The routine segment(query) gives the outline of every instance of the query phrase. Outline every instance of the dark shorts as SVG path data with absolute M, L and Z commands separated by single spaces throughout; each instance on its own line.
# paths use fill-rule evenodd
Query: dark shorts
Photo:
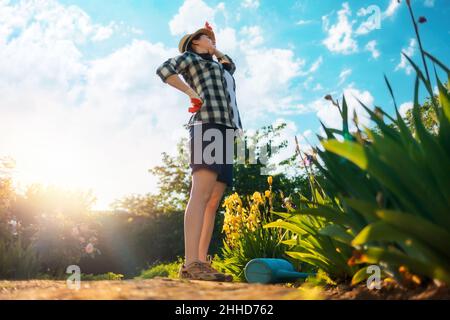
M 233 154 L 235 138 L 234 129 L 228 126 L 216 123 L 204 123 L 202 124 L 197 124 L 189 127 L 190 145 L 190 163 L 191 173 L 201 168 L 205 168 L 214 171 L 218 173 L 217 180 L 226 183 L 228 187 L 233 187 Z M 223 138 L 216 141 L 217 135 Z M 217 130 L 206 131 L 209 129 L 215 129 Z M 227 128 L 229 131 L 227 136 L 226 132 Z M 199 136 L 194 137 L 194 133 Z M 195 157 L 195 152 L 197 153 L 197 157 Z M 222 148 L 220 153 L 220 147 Z

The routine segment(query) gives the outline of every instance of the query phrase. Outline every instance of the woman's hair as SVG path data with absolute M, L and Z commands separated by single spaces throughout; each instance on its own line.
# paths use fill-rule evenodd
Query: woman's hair
M 192 46 L 192 42 L 195 40 L 199 40 L 202 35 L 204 35 L 204 33 L 200 33 L 198 34 L 193 38 L 191 39 L 187 48 L 187 51 L 190 51 L 195 52 L 195 51 Z

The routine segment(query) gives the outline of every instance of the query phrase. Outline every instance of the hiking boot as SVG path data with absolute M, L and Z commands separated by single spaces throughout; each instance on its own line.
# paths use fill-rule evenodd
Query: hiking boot
M 219 272 L 218 270 L 212 267 L 212 257 L 211 255 L 207 255 L 207 259 L 206 263 L 205 263 L 208 268 L 214 272 L 223 274 L 224 278 L 224 281 L 228 282 L 232 282 L 233 280 L 233 276 L 231 275 Z
M 213 281 L 226 281 L 226 276 L 220 272 L 214 271 L 208 267 L 206 263 L 199 261 L 194 261 L 187 266 L 184 264 L 181 265 L 179 269 L 179 278 L 182 279 L 198 280 Z

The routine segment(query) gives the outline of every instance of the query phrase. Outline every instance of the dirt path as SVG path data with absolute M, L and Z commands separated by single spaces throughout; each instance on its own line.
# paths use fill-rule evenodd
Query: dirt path
M 56 299 L 60 300 L 67 299 L 164 299 L 171 300 L 192 299 L 196 300 L 209 299 L 225 300 L 236 299 L 267 299 L 271 300 L 294 299 L 303 299 L 303 292 L 295 288 L 290 288 L 283 284 L 266 285 L 258 284 L 234 283 L 160 278 L 158 277 L 150 280 L 95 281 L 82 282 L 79 290 L 68 289 L 65 281 L 36 280 L 24 281 L 0 281 L 0 300 L 11 299 Z
M 380 290 L 368 290 L 366 286 L 351 287 L 347 285 L 341 285 L 321 291 L 318 287 L 308 289 L 304 287 L 294 287 L 283 284 L 275 284 L 271 285 L 204 281 L 171 279 L 157 277 L 149 280 L 97 281 L 82 281 L 80 290 L 69 289 L 65 281 L 36 280 L 22 281 L 0 281 L 0 300 L 14 299 L 35 300 L 45 299 L 58 300 L 84 299 L 89 300 L 130 299 L 138 300 L 142 299 L 165 300 L 292 300 L 315 299 L 443 299 L 450 300 L 450 288 L 432 285 L 426 287 L 411 289 L 402 288 L 394 284 L 384 284 Z

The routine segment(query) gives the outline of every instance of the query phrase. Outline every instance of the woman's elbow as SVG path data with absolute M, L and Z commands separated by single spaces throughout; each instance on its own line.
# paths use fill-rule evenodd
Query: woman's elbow
M 177 72 L 170 67 L 164 64 L 163 65 L 157 68 L 156 71 L 156 75 L 163 81 L 161 82 L 167 83 L 168 78 L 174 75 L 177 75 Z

